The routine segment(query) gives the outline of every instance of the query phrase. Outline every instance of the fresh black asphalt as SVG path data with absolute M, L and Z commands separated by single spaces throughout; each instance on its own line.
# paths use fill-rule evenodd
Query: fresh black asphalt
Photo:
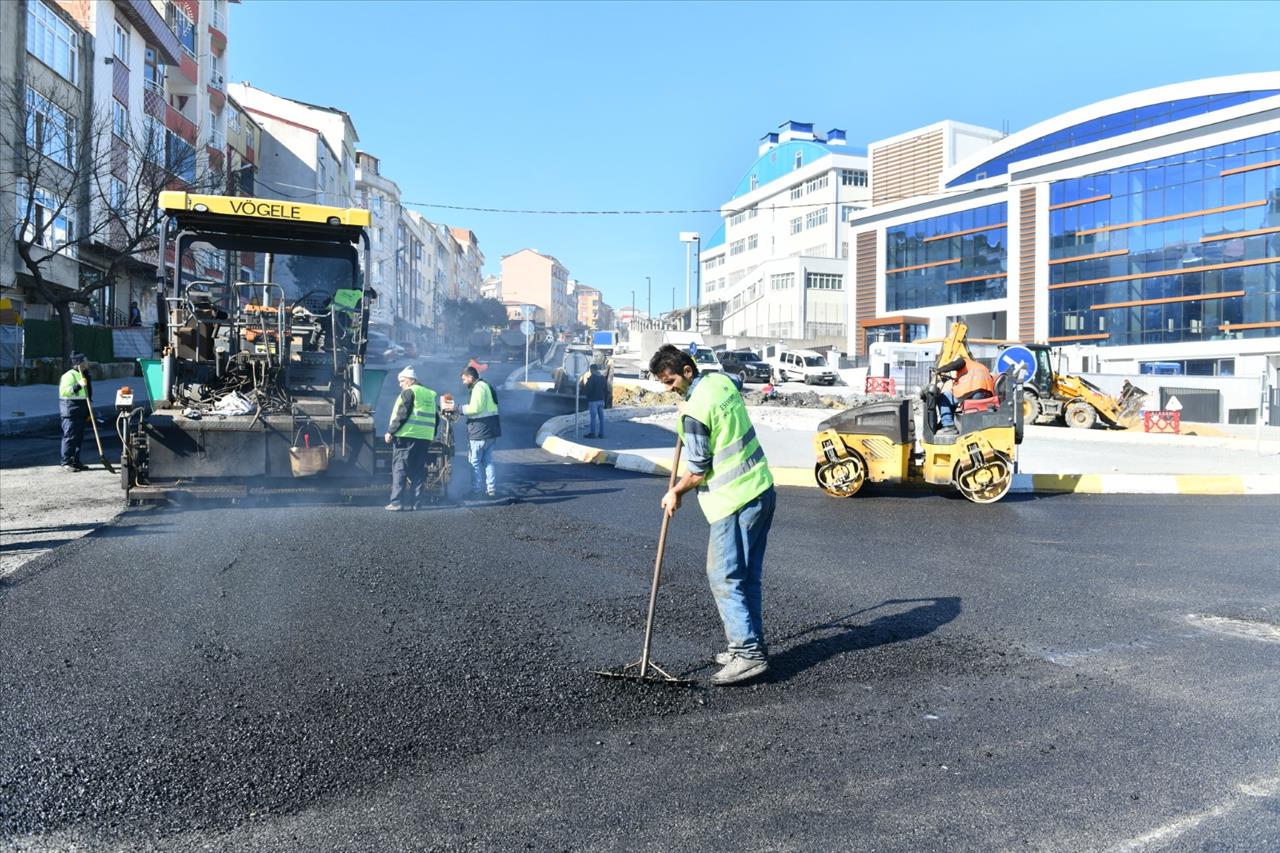
M 136 511 L 0 580 L 0 847 L 176 850 L 571 849 L 715 850 L 1280 849 L 1280 572 L 1276 567 L 1276 498 L 1019 497 L 980 507 L 947 495 L 872 492 L 844 502 L 796 488 L 781 490 L 766 572 L 766 622 L 773 650 L 771 675 L 749 688 L 710 689 L 710 657 L 724 643 L 702 571 L 706 528 L 692 502 L 674 520 L 653 653 L 664 667 L 702 680 L 686 689 L 603 680 L 587 672 L 638 657 L 663 482 L 594 466 L 567 465 L 530 447 L 538 416 L 514 414 L 520 395 L 508 393 L 500 474 L 516 500 L 504 506 L 393 514 L 374 506 L 189 506 Z

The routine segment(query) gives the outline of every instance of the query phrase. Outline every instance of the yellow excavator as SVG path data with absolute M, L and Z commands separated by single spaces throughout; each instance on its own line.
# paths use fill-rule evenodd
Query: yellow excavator
M 813 440 L 816 458 L 815 478 L 819 487 L 832 497 L 853 497 L 866 482 L 917 483 L 954 486 L 968 501 L 990 504 L 1003 498 L 1012 485 L 1017 448 L 1022 436 L 1022 385 L 998 380 L 994 397 L 961 401 L 955 414 L 956 434 L 939 434 L 936 384 L 930 383 L 918 397 L 905 397 L 870 402 L 845 410 L 822 422 Z M 960 357 L 972 358 L 966 345 L 967 326 L 957 321 L 941 347 L 934 370 Z
M 1065 423 L 1068 427 L 1090 429 L 1100 420 L 1109 427 L 1124 429 L 1135 419 L 1147 393 L 1125 380 L 1120 397 L 1113 397 L 1081 377 L 1061 374 L 1055 366 L 1049 346 L 1042 344 L 1022 344 L 1036 356 L 1036 374 L 1023 378 L 1023 416 L 1026 423 L 1037 424 Z

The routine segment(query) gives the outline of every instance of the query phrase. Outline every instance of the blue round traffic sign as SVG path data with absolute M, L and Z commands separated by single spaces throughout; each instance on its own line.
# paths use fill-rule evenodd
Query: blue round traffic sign
M 1020 364 L 1023 368 L 1020 381 L 1026 382 L 1032 380 L 1036 373 L 1036 359 L 1032 351 L 1025 347 L 1019 346 L 1011 346 L 1003 351 L 996 360 L 996 373 L 1007 373 Z

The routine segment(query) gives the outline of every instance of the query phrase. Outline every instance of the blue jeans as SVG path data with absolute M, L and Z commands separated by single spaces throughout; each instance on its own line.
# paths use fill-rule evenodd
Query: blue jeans
M 491 492 L 496 489 L 496 471 L 493 460 L 493 453 L 496 439 L 477 440 L 471 439 L 469 443 L 469 450 L 468 459 L 472 467 L 472 485 L 474 490 L 478 492 L 484 489 Z
M 589 419 L 589 432 L 601 437 L 604 435 L 604 400 L 597 401 L 589 401 L 588 405 Z
M 957 404 L 955 397 L 950 391 L 942 392 L 938 397 L 939 415 L 941 427 L 954 427 L 954 417 Z
M 90 414 L 87 402 L 80 400 L 59 399 L 61 427 L 60 460 L 62 465 L 74 466 L 80 464 L 81 447 L 88 418 Z
M 767 656 L 762 620 L 762 578 L 764 555 L 776 504 L 776 491 L 771 487 L 736 512 L 711 524 L 706 567 L 709 583 L 723 623 L 729 651 L 745 658 L 762 659 Z

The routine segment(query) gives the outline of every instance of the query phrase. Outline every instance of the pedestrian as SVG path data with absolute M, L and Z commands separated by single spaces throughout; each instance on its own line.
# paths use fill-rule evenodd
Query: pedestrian
M 469 461 L 472 467 L 472 492 L 478 496 L 482 490 L 490 498 L 496 497 L 496 471 L 493 460 L 494 447 L 501 434 L 499 411 L 495 392 L 487 381 L 480 378 L 479 372 L 472 363 L 462 370 L 461 380 L 471 392 L 469 402 L 463 406 L 462 412 L 467 418 L 467 431 L 469 442 Z
M 139 305 L 137 301 L 130 301 L 128 323 L 132 327 L 138 327 L 143 325 L 142 317 Z
M 737 385 L 722 372 L 700 373 L 691 355 L 672 345 L 664 345 L 649 361 L 649 372 L 669 389 L 685 396 L 677 426 L 684 445 L 687 471 L 663 497 L 660 506 L 669 517 L 680 508 L 682 495 L 695 489 L 710 529 L 706 565 L 709 582 L 723 625 L 729 648 L 713 657 L 722 668 L 710 679 L 714 685 L 737 684 L 762 675 L 769 667 L 762 618 L 762 576 L 765 550 L 777 500 L 770 469 Z
M 71 368 L 61 376 L 59 387 L 59 409 L 62 433 L 60 455 L 61 471 L 70 472 L 85 470 L 87 466 L 81 464 L 80 455 L 87 419 L 92 416 L 92 388 L 86 355 L 75 351 L 71 357 Z
M 384 440 L 392 446 L 392 486 L 390 500 L 385 509 L 391 511 L 416 509 L 425 484 L 425 470 L 431 442 L 435 438 L 437 423 L 437 396 L 434 391 L 420 384 L 413 366 L 406 366 L 397 376 L 401 392 L 396 401 Z M 405 503 L 406 480 L 413 485 L 411 499 Z
M 585 437 L 590 438 L 603 439 L 605 420 L 604 416 L 605 402 L 608 391 L 608 382 L 598 363 L 592 363 L 587 374 L 583 378 L 583 394 L 587 401 L 589 417 L 589 431 Z

